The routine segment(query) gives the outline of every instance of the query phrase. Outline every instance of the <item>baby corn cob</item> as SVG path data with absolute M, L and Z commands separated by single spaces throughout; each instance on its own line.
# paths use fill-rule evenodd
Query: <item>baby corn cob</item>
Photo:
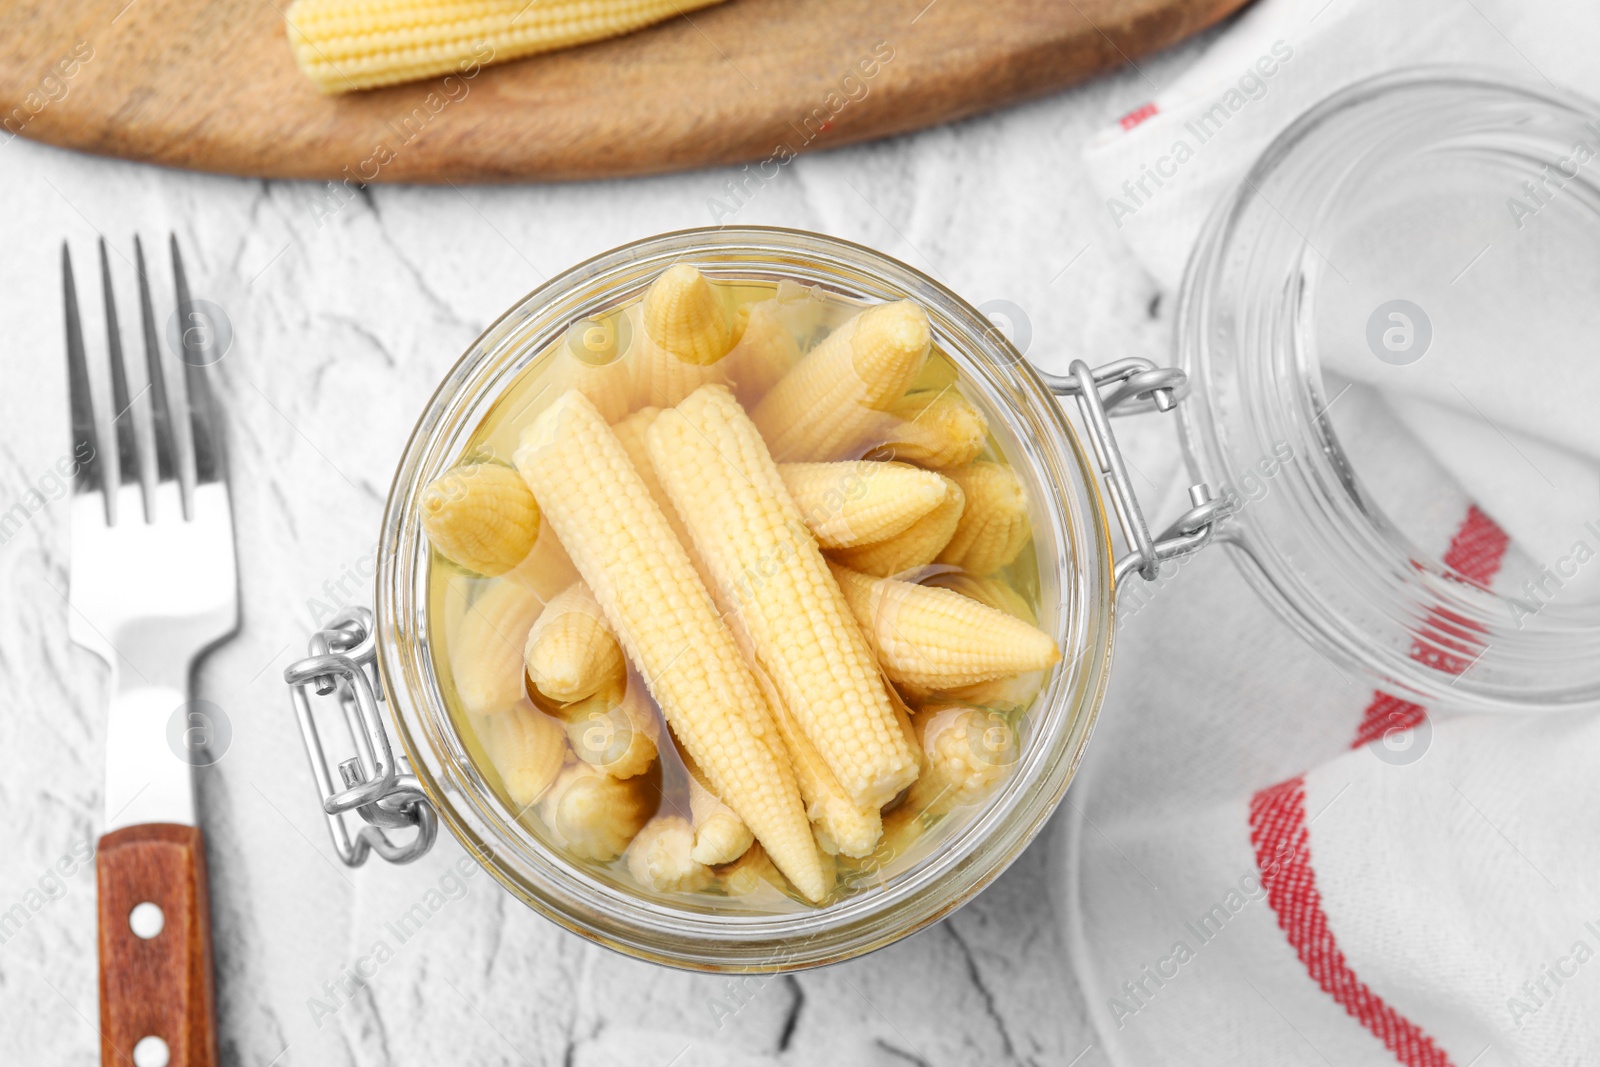
M 521 701 L 526 695 L 523 650 L 528 635 L 545 604 L 535 591 L 515 582 L 500 580 L 490 583 L 468 606 L 449 649 L 456 694 L 467 711 L 480 714 L 496 713 Z
M 774 706 L 774 715 L 795 771 L 797 780 L 820 845 L 825 853 L 861 857 L 872 853 L 882 832 L 881 816 L 877 808 L 857 805 L 846 795 L 826 763 L 785 708 Z
M 580 580 L 549 601 L 528 634 L 525 650 L 525 662 L 528 676 L 542 695 L 557 704 L 567 704 L 589 697 L 602 689 L 625 680 L 626 668 L 622 653 L 597 601 L 587 586 Z
M 688 821 L 679 816 L 658 815 L 645 825 L 627 848 L 627 863 L 629 871 L 640 885 L 658 892 L 691 892 L 706 888 L 714 879 L 709 867 L 695 859 L 692 854 L 696 833 Z
M 1037 616 L 1025 598 L 1003 579 L 989 576 L 978 576 L 959 571 L 950 571 L 928 577 L 922 584 L 944 588 L 978 601 L 988 606 L 1007 613 L 1032 625 L 1037 625 Z
M 615 36 L 719 1 L 715 0 L 295 0 L 286 13 L 289 40 L 297 63 L 321 92 L 333 94 L 452 74 L 474 76 L 482 64 L 509 60 Z
M 592 696 L 562 709 L 567 739 L 579 759 L 616 778 L 630 778 L 648 771 L 658 755 L 659 725 L 643 692 L 624 679 L 609 684 Z
M 820 901 L 827 888 L 792 770 L 775 756 L 762 694 L 691 562 L 618 439 L 583 395 L 570 391 L 557 400 L 528 428 L 515 458 L 551 525 L 568 549 L 631 660 L 645 678 L 668 722 L 718 794 L 746 823 L 777 864 L 807 898 Z
M 757 430 L 726 386 L 706 386 L 654 421 L 646 435 L 650 457 L 667 492 L 691 532 L 700 555 L 749 634 L 761 668 L 769 675 L 786 708 L 824 759 L 852 803 L 878 808 L 916 777 L 916 764 L 898 727 L 867 641 L 854 623 Z
M 798 786 L 824 858 L 843 852 L 854 857 L 870 851 L 881 830 L 881 817 L 875 808 L 858 806 L 847 796 L 821 755 L 797 724 L 768 672 L 762 667 L 742 611 L 729 611 L 725 615 L 740 649 L 760 685 L 781 739 L 776 748 L 794 769 Z M 908 718 L 902 725 L 902 734 L 921 767 L 915 734 Z M 899 721 L 902 704 L 890 685 L 883 686 Z
M 878 423 L 883 409 L 899 398 L 924 367 L 932 340 L 926 312 L 908 300 L 872 307 L 845 321 L 777 382 L 751 414 L 773 456 L 786 461 L 827 460 L 859 457 L 849 454 Z
M 856 807 L 846 797 L 816 751 L 793 726 L 793 721 L 783 709 L 783 700 L 765 671 L 758 666 L 754 643 L 742 614 L 736 611 L 725 615 L 738 645 L 756 677 L 785 742 L 783 754 L 793 766 L 807 812 L 826 848 L 841 840 L 846 848 L 858 849 L 869 836 L 876 838 L 877 812 Z M 646 451 L 645 433 L 661 413 L 657 408 L 643 408 L 613 427 L 660 507 L 669 516 L 681 543 L 685 545 L 702 579 L 709 588 L 715 585 L 675 506 L 669 501 Z M 748 836 L 748 829 L 738 820 L 738 833 L 731 825 L 719 824 L 715 817 L 703 818 L 701 809 L 708 801 L 735 815 L 700 782 L 701 773 L 689 758 L 684 759 L 691 776 L 691 806 L 696 827 L 696 858 L 711 865 L 728 861 L 719 857 Z M 816 464 L 827 471 L 844 465 Z M 729 860 L 743 851 L 728 852 Z M 885 464 L 862 464 L 881 468 Z
M 947 469 L 971 463 L 982 453 L 987 441 L 987 420 L 981 412 L 952 387 L 939 391 L 923 391 L 908 393 L 890 405 L 886 413 L 888 419 L 871 454 L 912 463 L 932 469 Z
M 980 462 L 948 473 L 962 488 L 966 503 L 958 524 L 949 542 L 937 558 L 940 562 L 962 567 L 975 574 L 990 574 L 1011 563 L 1026 544 L 1030 534 L 1026 494 L 1019 478 L 1011 468 L 993 462 Z
M 935 691 L 963 686 L 1047 667 L 1061 658 L 1055 643 L 1046 633 L 1020 620 L 955 593 L 887 578 L 875 578 L 837 566 L 832 569 L 847 602 L 874 645 L 884 670 L 892 681 Z
M 919 774 L 926 769 L 926 758 L 916 733 L 911 710 L 893 685 L 885 685 L 895 712 L 897 722 L 907 740 L 908 745 L 918 762 Z M 886 807 L 886 811 L 891 809 Z
M 534 593 L 543 604 L 580 578 L 576 569 L 554 533 L 544 524 L 532 549 L 521 563 L 501 576 L 502 580 L 519 584 Z
M 755 894 L 781 894 L 783 886 L 782 877 L 758 842 L 732 863 L 716 873 L 723 891 L 730 896 L 749 896 Z
M 685 761 L 689 772 L 689 795 L 691 814 L 694 827 L 694 839 L 691 857 L 698 862 L 709 865 L 719 865 L 735 861 L 751 847 L 754 839 L 745 823 L 703 784 L 698 768 Z
M 532 807 L 556 779 L 563 765 L 567 751 L 565 736 L 559 724 L 539 712 L 525 701 L 498 714 L 479 718 L 479 737 L 491 762 L 500 776 L 512 801 L 522 810 Z
M 932 810 L 971 802 L 980 798 L 1005 777 L 1018 758 L 1018 744 L 1015 730 L 1005 717 L 989 710 L 962 705 L 932 705 L 915 718 L 919 736 L 929 763 L 928 776 L 918 787 L 918 792 L 926 795 L 926 806 Z
M 661 408 L 645 406 L 616 424 L 612 428 L 651 497 L 666 519 L 679 543 L 684 547 L 708 591 L 712 590 L 713 583 L 693 546 L 691 537 L 676 509 L 669 498 L 649 457 L 645 436 L 650 426 L 661 413 Z
M 623 309 L 577 322 L 568 330 L 566 346 L 555 355 L 549 378 L 557 394 L 567 388 L 574 388 L 588 396 L 608 422 L 614 422 L 628 413 L 633 372 L 630 362 L 624 358 L 631 347 L 634 331 L 629 309 Z
M 649 287 L 643 301 L 643 322 L 647 336 L 656 344 L 682 361 L 703 366 L 717 362 L 729 351 L 735 340 L 734 325 L 725 302 L 698 269 L 688 263 L 678 263 L 664 271 Z
M 518 474 L 509 467 L 495 463 L 469 463 L 455 467 L 425 487 L 419 501 L 420 521 L 430 542 L 440 553 L 459 565 L 484 576 L 496 576 L 512 569 L 529 554 L 539 533 L 539 510 L 535 499 Z
M 1029 707 L 1042 689 L 1046 678 L 1046 671 L 1036 669 L 1008 677 L 945 690 L 940 694 L 943 700 L 951 701 L 997 709 L 1023 709 Z
M 938 475 L 945 491 L 942 501 L 900 534 L 886 540 L 836 551 L 833 558 L 854 570 L 878 576 L 890 576 L 927 565 L 932 562 L 946 546 L 957 527 L 965 507 L 965 498 L 960 486 L 948 477 Z
M 695 267 L 681 262 L 667 269 L 649 286 L 642 303 L 643 336 L 636 351 L 634 405 L 672 406 L 705 383 L 726 381 L 727 365 L 723 359 L 735 342 L 735 324 L 722 297 Z
M 898 536 L 944 501 L 948 490 L 939 475 L 904 464 L 862 461 L 779 464 L 780 476 L 822 549 L 837 549 L 883 541 Z
M 727 372 L 736 394 L 743 404 L 749 405 L 765 395 L 799 359 L 798 345 L 786 321 L 782 303 L 775 298 L 742 305 L 737 311 L 735 327 L 740 338 L 727 355 Z
M 620 856 L 653 813 L 659 801 L 642 778 L 621 779 L 609 776 L 582 762 L 566 766 L 538 804 L 540 818 L 551 833 L 556 845 L 581 858 L 607 863 Z

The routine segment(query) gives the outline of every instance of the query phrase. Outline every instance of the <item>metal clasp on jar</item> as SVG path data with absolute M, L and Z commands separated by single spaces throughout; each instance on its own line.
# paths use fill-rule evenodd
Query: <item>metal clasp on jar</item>
M 1066 376 L 1039 372 L 1053 394 L 1075 398 L 1122 532 L 1131 552 L 1115 564 L 1114 579 L 1117 588 L 1134 572 L 1147 580 L 1156 580 L 1161 563 L 1191 554 L 1207 545 L 1231 509 L 1225 498 L 1213 498 L 1204 482 L 1189 488 L 1191 508 L 1157 536 L 1153 536 L 1129 479 L 1126 464 L 1110 423 L 1110 417 L 1152 411 L 1171 412 L 1189 388 L 1186 373 L 1175 368 L 1162 368 L 1143 358 L 1126 358 L 1092 369 L 1082 361 L 1073 361 Z
M 309 656 L 294 663 L 284 673 L 337 855 L 349 867 L 361 866 L 372 850 L 391 863 L 409 863 L 428 851 L 437 836 L 437 815 L 403 759 L 395 759 L 377 704 L 383 698 L 375 674 L 375 637 L 371 609 L 354 606 L 335 616 L 331 627 L 315 634 L 308 645 Z M 313 714 L 309 689 L 320 697 L 335 696 L 358 754 L 337 764 L 344 789 L 337 791 Z M 411 840 L 397 845 L 384 830 L 415 827 L 417 832 Z M 354 810 L 368 824 L 352 837 L 344 813 Z

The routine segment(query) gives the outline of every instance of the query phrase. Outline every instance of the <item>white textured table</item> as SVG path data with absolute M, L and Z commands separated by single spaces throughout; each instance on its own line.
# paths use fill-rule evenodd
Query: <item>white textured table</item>
M 0 513 L 37 491 L 52 500 L 0 544 L 0 800 L 6 812 L 0 890 L 0 984 L 0 1047 L 13 1063 L 90 1063 L 98 1053 L 93 865 L 74 861 L 100 833 L 105 691 L 101 665 L 66 640 L 67 510 L 49 471 L 69 449 L 59 270 L 60 240 L 70 240 L 93 342 L 100 316 L 94 238 L 110 242 L 125 324 L 134 320 L 131 236 L 139 231 L 165 274 L 165 232 L 175 230 L 186 253 L 193 291 L 227 309 L 236 342 L 218 368 L 231 433 L 244 629 L 199 670 L 198 695 L 224 708 L 234 734 L 224 759 L 201 773 L 199 789 L 209 847 L 221 1048 L 227 1065 L 468 1064 L 1091 1064 L 1103 1062 L 1068 971 L 1049 891 L 1047 835 L 976 902 L 930 930 L 865 959 L 797 977 L 737 980 L 677 973 L 610 954 L 542 920 L 478 875 L 402 945 L 388 929 L 463 853 L 448 835 L 417 865 L 344 870 L 332 856 L 280 675 L 313 631 L 318 603 L 370 602 L 369 583 L 352 575 L 374 548 L 383 499 L 406 435 L 434 384 L 480 330 L 541 280 L 603 249 L 661 231 L 706 224 L 731 171 L 555 188 L 373 188 L 337 204 L 322 186 L 202 176 L 74 155 L 15 139 L 0 147 L 4 256 L 0 263 Z M 1026 313 L 1030 356 L 1049 369 L 1131 355 L 1165 359 L 1170 310 L 1120 246 L 1108 214 L 1082 176 L 1083 140 L 1167 81 L 1195 54 L 1193 44 L 1066 95 L 950 128 L 795 161 L 727 221 L 810 228 L 869 244 L 933 274 L 976 303 L 1010 301 Z M 1134 437 L 1129 458 L 1150 472 L 1170 469 L 1175 451 L 1167 428 Z M 348 971 L 382 939 L 393 956 L 359 985 Z

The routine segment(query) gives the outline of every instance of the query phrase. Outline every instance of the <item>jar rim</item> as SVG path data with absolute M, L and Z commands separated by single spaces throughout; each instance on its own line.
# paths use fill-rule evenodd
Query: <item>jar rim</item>
M 1194 477 L 1232 488 L 1275 440 L 1289 445 L 1299 468 L 1274 501 L 1239 511 L 1220 536 L 1253 589 L 1322 653 L 1365 674 L 1380 688 L 1426 705 L 1497 711 L 1588 706 L 1600 701 L 1600 674 L 1593 670 L 1556 678 L 1547 670 L 1553 653 L 1570 662 L 1600 662 L 1600 629 L 1593 614 L 1552 612 L 1526 631 L 1504 607 L 1508 598 L 1451 572 L 1436 554 L 1422 550 L 1374 501 L 1327 414 L 1333 400 L 1323 390 L 1314 320 L 1319 273 L 1314 261 L 1340 221 L 1330 206 L 1367 175 L 1360 166 L 1394 158 L 1371 148 L 1337 157 L 1341 135 L 1376 144 L 1402 122 L 1416 135 L 1415 153 L 1459 135 L 1468 99 L 1505 105 L 1506 130 L 1537 128 L 1514 110 L 1520 106 L 1563 121 L 1600 114 L 1598 106 L 1573 93 L 1510 74 L 1444 64 L 1387 73 L 1346 86 L 1306 111 L 1275 138 L 1210 214 L 1188 262 L 1178 299 L 1174 340 L 1177 362 L 1194 384 L 1194 398 L 1179 409 L 1185 453 Z M 1306 515 L 1287 518 L 1284 510 L 1299 493 Z M 1324 532 L 1312 531 L 1308 516 L 1328 523 Z M 1329 558 L 1309 568 L 1305 562 L 1318 551 Z
M 949 914 L 998 876 L 1036 835 L 1059 802 L 1082 757 L 1106 686 L 1114 632 L 1111 534 L 1090 459 L 1042 379 L 980 312 L 932 278 L 870 248 L 808 231 L 763 226 L 687 229 L 638 240 L 590 258 L 535 288 L 476 339 L 435 390 L 408 441 L 386 503 L 377 580 L 378 665 L 396 732 L 422 788 L 455 838 L 516 897 L 568 929 L 629 955 L 673 966 L 701 970 L 786 971 L 832 963 L 882 947 Z M 660 269 L 688 258 L 711 277 L 795 277 L 867 299 L 915 298 L 928 312 L 936 341 L 1005 423 L 1007 457 L 1032 480 L 1041 590 L 1058 594 L 1050 626 L 1064 654 L 1032 708 L 1033 734 L 1012 774 L 934 855 L 872 888 L 813 911 L 761 914 L 672 907 L 620 889 L 562 860 L 517 824 L 472 765 L 443 700 L 433 663 L 427 613 L 428 550 L 415 517 L 415 498 L 427 481 L 453 463 L 484 410 L 570 323 L 635 296 Z

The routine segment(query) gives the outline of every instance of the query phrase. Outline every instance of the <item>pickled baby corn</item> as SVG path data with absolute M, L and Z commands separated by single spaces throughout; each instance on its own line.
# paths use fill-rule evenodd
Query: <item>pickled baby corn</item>
M 944 481 L 936 474 L 904 464 L 866 461 L 779 464 L 779 473 L 821 548 L 836 549 L 883 541 L 899 535 L 945 500 L 947 490 Z
M 948 590 L 917 585 L 888 578 L 876 578 L 836 566 L 832 569 L 847 603 L 873 643 L 885 672 L 893 682 L 934 690 L 970 685 L 1047 667 L 1060 659 L 1056 643 L 1044 632 L 1016 618 Z
M 853 620 L 754 423 L 725 386 L 704 386 L 653 423 L 646 435 L 650 458 L 663 485 L 692 534 L 698 552 L 751 637 L 760 666 L 771 679 L 786 708 L 821 755 L 851 801 L 863 807 L 880 807 L 914 779 L 917 765 L 900 730 L 868 644 Z M 551 502 L 545 501 L 546 514 L 560 528 Z
M 528 555 L 538 536 L 540 514 L 535 498 L 515 470 L 498 463 L 466 463 L 453 468 L 424 488 L 419 501 L 420 522 L 431 544 L 447 558 L 465 568 L 485 576 L 496 576 L 512 569 Z
M 616 778 L 630 778 L 647 772 L 658 757 L 659 725 L 644 693 L 624 679 L 607 684 L 600 692 L 561 709 L 566 737 L 577 758 Z
M 746 823 L 777 864 L 807 898 L 819 901 L 826 890 L 820 861 L 791 769 L 773 753 L 774 736 L 759 688 L 688 557 L 618 439 L 584 396 L 571 391 L 556 400 L 526 431 L 515 461 L 635 666 L 639 669 L 667 720 L 714 790 Z M 652 447 L 661 418 L 650 429 Z
M 535 804 L 555 780 L 563 765 L 567 751 L 565 734 L 560 725 L 539 712 L 525 701 L 500 713 L 479 719 L 478 735 L 491 762 L 499 774 L 512 801 L 521 809 L 525 810 Z
M 1046 677 L 1046 670 L 1034 670 L 1003 678 L 943 690 L 939 695 L 940 699 L 996 709 L 1016 710 L 1030 706 L 1043 687 Z
M 959 571 L 950 571 L 928 577 L 922 584 L 945 588 L 1012 615 L 1032 625 L 1037 625 L 1037 616 L 1025 598 L 1004 580 L 990 576 L 978 576 Z
M 782 899 L 776 895 L 782 892 L 782 877 L 758 842 L 751 847 L 735 861 L 716 872 L 718 883 L 728 896 L 774 895 L 774 899 Z
M 923 710 L 916 718 L 918 734 L 929 763 L 928 774 L 916 789 L 931 810 L 978 800 L 1006 776 L 1018 757 L 1018 743 L 1015 731 L 1008 719 L 990 710 L 962 705 L 933 705 Z
M 694 832 L 692 858 L 703 864 L 718 865 L 734 861 L 752 846 L 754 839 L 745 823 L 704 784 L 700 771 L 686 759 L 686 768 L 689 773 L 689 799 Z
M 727 354 L 727 373 L 737 397 L 746 405 L 760 399 L 800 358 L 798 345 L 788 326 L 782 303 L 776 298 L 744 305 L 736 312 L 735 328 L 740 339 Z
M 661 413 L 661 408 L 647 405 L 616 424 L 612 428 L 636 471 L 645 485 L 650 496 L 665 517 L 677 540 L 687 551 L 699 577 L 708 590 L 713 592 L 713 581 L 693 547 L 693 543 L 686 526 L 668 497 L 649 457 L 645 437 L 650 426 Z
M 741 651 L 760 685 L 780 739 L 774 748 L 794 769 L 799 790 L 824 858 L 848 849 L 847 854 L 858 855 L 870 850 L 881 829 L 879 810 L 855 804 L 846 794 L 821 755 L 799 727 L 768 672 L 761 666 L 755 643 L 742 611 L 732 610 L 724 613 Z M 901 729 L 914 756 L 919 756 L 914 731 Z M 883 689 L 898 712 L 900 705 L 897 695 L 887 683 Z
M 891 684 L 885 686 L 895 711 L 896 720 L 913 754 L 917 760 L 920 774 L 926 767 L 926 760 L 916 733 L 911 710 L 895 687 Z M 885 811 L 892 810 L 892 806 L 886 807 Z
M 795 771 L 801 794 L 807 805 L 807 813 L 815 828 L 819 845 L 825 853 L 861 857 L 872 853 L 882 832 L 881 816 L 877 807 L 856 805 L 846 794 L 824 760 L 785 708 L 774 707 L 774 716 Z
M 863 843 L 877 835 L 878 812 L 857 807 L 848 799 L 814 747 L 794 725 L 781 696 L 767 672 L 760 667 L 754 641 L 742 612 L 727 609 L 723 616 L 762 691 L 783 741 L 778 747 L 778 756 L 793 766 L 807 812 L 823 849 L 837 851 L 841 840 L 847 849 L 871 848 Z M 673 525 L 708 589 L 717 586 L 655 473 L 647 454 L 640 459 L 638 451 L 645 448 L 641 433 L 635 446 L 635 431 L 646 430 L 661 411 L 647 407 L 614 428 L 637 467 L 651 471 L 646 480 L 663 510 L 674 519 Z M 691 776 L 691 805 L 697 830 L 697 854 L 702 848 L 700 841 L 702 817 L 696 805 L 710 801 L 721 804 L 700 780 L 701 774 L 686 755 L 684 760 Z M 701 860 L 707 863 L 725 862 L 708 856 L 719 854 L 718 845 L 708 837 Z M 724 835 L 730 844 L 740 840 L 728 826 Z M 886 686 L 891 702 L 898 697 Z M 914 745 L 914 732 L 905 732 Z M 714 818 L 708 829 L 718 829 Z
M 901 396 L 921 371 L 930 352 L 931 332 L 925 311 L 908 300 L 871 307 L 841 324 L 777 382 L 751 413 L 773 457 L 785 461 L 832 460 L 850 458 L 881 419 L 882 411 Z
M 540 818 L 550 832 L 556 845 L 581 858 L 607 863 L 619 857 L 654 812 L 659 799 L 642 778 L 618 779 L 581 762 L 567 766 L 541 799 L 538 808 Z
M 556 353 L 550 372 L 551 386 L 557 393 L 574 387 L 589 398 L 608 422 L 619 420 L 628 413 L 634 370 L 626 358 L 635 332 L 628 308 L 578 321 L 568 329 L 565 346 Z
M 525 663 L 528 675 L 540 694 L 558 704 L 568 704 L 590 696 L 625 679 L 626 667 L 621 650 L 591 590 L 580 580 L 550 600 L 530 630 L 525 647 Z
M 948 469 L 971 463 L 982 453 L 987 441 L 987 420 L 979 410 L 952 387 L 937 391 L 931 390 L 908 393 L 890 405 L 870 455 L 913 463 L 932 469 Z
M 938 562 L 959 566 L 974 574 L 985 575 L 1011 564 L 1031 535 L 1026 494 L 1018 476 L 1011 468 L 992 462 L 979 462 L 948 473 L 962 488 L 966 503 L 958 524 L 949 542 L 937 557 Z
M 882 541 L 835 551 L 832 558 L 856 571 L 886 577 L 931 564 L 948 544 L 960 521 L 965 505 L 965 497 L 959 485 L 948 477 L 938 475 L 945 492 L 941 502 L 900 534 Z
M 573 583 L 580 577 L 554 533 L 542 524 L 540 534 L 526 558 L 514 568 L 501 576 L 500 580 L 519 584 L 537 595 L 543 604 Z
M 696 834 L 691 824 L 680 816 L 663 814 L 651 819 L 636 836 L 626 850 L 628 871 L 640 885 L 662 893 L 698 891 L 713 881 L 713 871 L 692 856 Z
M 635 351 L 634 406 L 672 406 L 705 383 L 726 381 L 727 366 L 723 359 L 735 342 L 735 324 L 724 299 L 695 267 L 681 262 L 667 269 L 649 287 L 642 302 L 642 336 Z
M 295 0 L 286 13 L 289 40 L 297 63 L 322 93 L 335 94 L 444 75 L 474 76 L 482 64 L 510 60 L 622 34 L 715 3 L 720 0 Z
M 480 714 L 495 714 L 523 699 L 526 695 L 523 651 L 529 634 L 545 603 L 533 590 L 513 581 L 497 581 L 488 585 L 467 607 L 449 649 L 451 668 L 458 697 L 467 711 Z

